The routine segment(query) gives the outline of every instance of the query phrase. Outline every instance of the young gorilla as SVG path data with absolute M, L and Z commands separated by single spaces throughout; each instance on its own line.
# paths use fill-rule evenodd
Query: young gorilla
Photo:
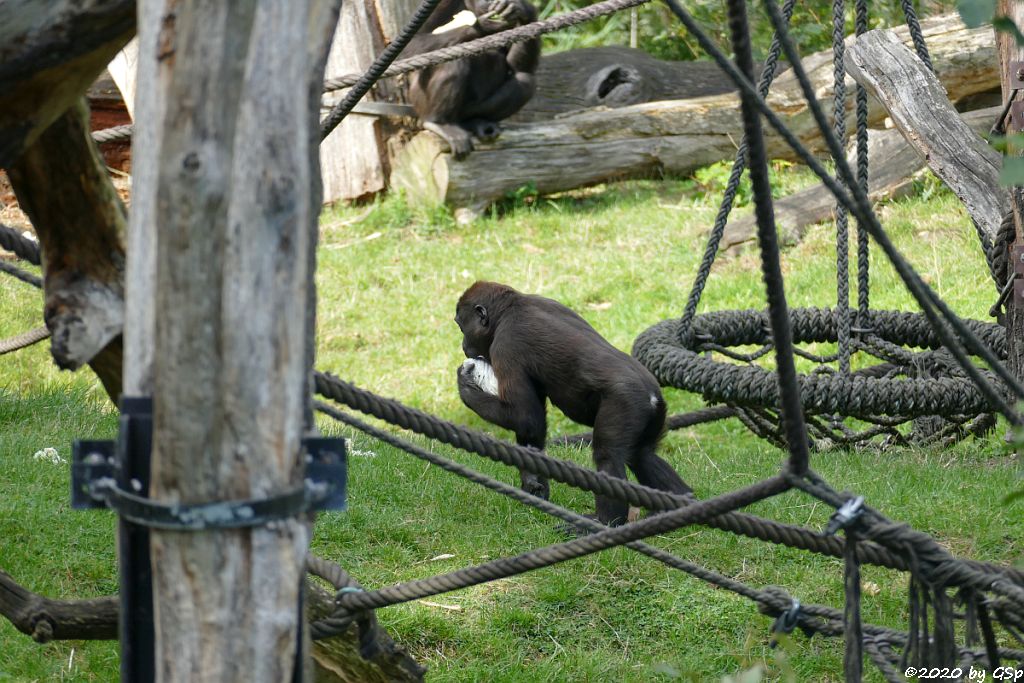
M 514 114 L 530 99 L 535 89 L 534 73 L 539 62 L 540 40 L 535 39 L 421 70 L 412 75 L 410 90 L 411 103 L 427 129 L 436 133 L 448 141 L 454 158 L 463 159 L 473 148 L 473 136 L 483 140 L 492 140 L 501 132 L 497 122 Z M 461 43 L 537 20 L 537 11 L 527 0 L 443 0 L 409 44 L 406 53 L 413 55 Z
M 627 465 L 641 484 L 674 493 L 685 494 L 691 490 L 668 464 L 654 453 L 664 429 L 666 407 L 655 377 L 635 359 L 612 346 L 574 311 L 551 299 L 521 293 L 503 284 L 477 281 L 458 300 L 455 319 L 463 334 L 462 348 L 468 359 L 458 370 L 458 387 L 463 402 L 487 421 L 515 432 L 517 443 L 543 449 L 546 439 L 546 398 L 572 420 L 593 427 L 593 460 L 598 471 L 625 479 Z M 598 520 L 608 525 L 622 524 L 627 518 L 628 504 L 599 495 L 595 497 Z M 521 470 L 521 486 L 530 493 L 548 498 L 548 480 Z M 487 362 L 497 380 L 496 391 L 486 391 Z

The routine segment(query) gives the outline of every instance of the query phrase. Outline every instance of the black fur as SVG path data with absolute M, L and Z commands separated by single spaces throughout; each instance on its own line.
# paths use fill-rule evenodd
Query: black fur
M 656 379 L 640 362 L 612 346 L 575 312 L 554 300 L 522 293 L 499 283 L 476 282 L 459 298 L 455 319 L 463 333 L 463 351 L 468 358 L 482 357 L 492 365 L 498 380 L 498 397 L 482 392 L 460 365 L 457 383 L 463 402 L 487 421 L 515 432 L 518 444 L 543 448 L 546 436 L 546 398 L 573 421 L 593 427 L 593 458 L 597 470 L 625 479 L 627 465 L 641 484 L 679 494 L 691 491 L 669 464 L 654 453 L 664 430 L 666 407 Z M 596 496 L 597 517 L 605 524 L 619 524 L 627 520 L 628 504 L 602 496 Z M 548 497 L 548 480 L 521 471 L 522 487 L 529 492 Z
M 410 100 L 425 127 L 447 139 L 455 159 L 464 158 L 473 148 L 472 137 L 487 140 L 495 138 L 501 132 L 498 122 L 514 114 L 530 99 L 535 89 L 535 74 L 540 56 L 540 40 L 534 39 L 496 50 L 421 70 L 413 74 L 410 87 Z M 527 0 L 443 0 L 431 17 L 408 45 L 407 54 L 418 54 L 461 43 L 537 20 L 537 11 Z M 454 29 L 438 34 L 432 32 L 450 22 L 455 15 L 465 9 L 477 15 L 477 25 Z

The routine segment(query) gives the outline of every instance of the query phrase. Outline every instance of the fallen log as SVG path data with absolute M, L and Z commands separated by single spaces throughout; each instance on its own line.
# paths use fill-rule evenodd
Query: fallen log
M 429 132 L 418 134 L 397 158 L 391 178 L 393 187 L 403 190 L 413 203 L 445 203 L 454 208 L 460 220 L 471 219 L 495 201 L 524 186 L 534 186 L 539 193 L 557 192 L 620 178 L 664 174 L 685 175 L 702 166 L 732 157 L 742 136 L 738 97 L 733 92 L 689 99 L 642 103 L 615 109 L 593 109 L 537 124 L 510 125 L 494 143 L 482 144 L 463 161 L 454 162 L 441 139 Z M 992 30 L 965 28 L 957 16 L 947 15 L 926 21 L 923 27 L 939 77 L 955 100 L 998 87 Z M 794 76 L 787 71 L 777 78 L 767 101 L 799 139 L 813 150 L 823 150 L 821 139 L 803 100 Z M 808 56 L 804 61 L 816 93 L 827 110 L 831 106 L 832 80 L 831 51 Z M 780 138 L 765 127 L 767 151 L 774 158 L 795 158 Z M 877 126 L 887 114 L 876 102 L 870 108 L 869 121 Z M 909 44 L 909 31 L 897 28 L 896 35 Z M 852 129 L 853 103 L 851 97 L 847 113 Z
M 915 179 L 926 167 L 925 159 L 904 137 L 899 129 L 869 129 L 869 198 L 874 202 L 903 196 L 909 192 Z M 836 201 L 827 188 L 821 183 L 774 201 L 775 220 L 780 239 L 785 244 L 794 244 L 801 240 L 807 227 L 831 219 L 834 215 Z M 722 238 L 721 249 L 739 251 L 756 242 L 756 221 L 753 214 L 738 217 L 728 223 Z M 962 114 L 963 120 L 979 135 L 989 129 L 1002 108 L 997 106 Z M 856 164 L 855 147 L 847 154 L 851 165 Z
M 929 167 L 957 196 L 990 244 L 994 241 L 1003 217 L 1010 207 L 1008 193 L 1001 190 L 998 180 L 1001 163 L 1000 156 L 958 116 L 941 84 L 890 30 L 876 30 L 863 34 L 852 44 L 846 64 L 848 72 L 881 102 L 904 137 L 926 161 Z
M 571 50 L 542 56 L 536 75 L 537 90 L 528 103 L 508 121 L 514 123 L 546 121 L 567 113 L 601 106 L 615 108 L 640 103 L 673 99 L 683 99 L 734 92 L 736 88 L 716 64 L 710 61 L 675 62 L 658 59 L 641 50 L 622 46 L 606 46 Z
M 8 619 L 14 628 L 42 644 L 57 640 L 117 640 L 120 603 L 118 596 L 76 600 L 54 600 L 35 593 L 17 583 L 9 574 L 0 569 L 0 615 Z M 423 669 L 403 651 L 377 623 L 371 612 L 367 625 L 369 633 L 360 633 L 354 624 L 340 636 L 314 641 L 311 655 L 316 669 L 315 680 L 327 683 L 355 681 L 392 682 L 422 681 Z M 308 618 L 310 622 L 328 617 L 334 610 L 334 595 L 312 581 L 307 581 Z

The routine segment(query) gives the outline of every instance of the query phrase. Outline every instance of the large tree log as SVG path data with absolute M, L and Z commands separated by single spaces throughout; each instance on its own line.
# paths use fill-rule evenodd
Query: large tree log
M 902 196 L 909 191 L 916 176 L 926 168 L 925 159 L 906 139 L 900 129 L 869 129 L 869 197 L 873 202 Z M 774 201 L 775 221 L 782 242 L 788 244 L 799 242 L 808 226 L 831 219 L 834 214 L 836 201 L 827 188 L 821 183 Z M 740 250 L 756 240 L 756 221 L 753 215 L 745 215 L 729 222 L 724 232 L 721 244 L 721 250 Z M 988 131 L 1001 109 L 997 106 L 961 114 L 963 119 L 977 135 Z M 849 163 L 856 164 L 856 147 L 848 152 Z
M 88 362 L 92 364 L 108 393 L 116 401 L 120 385 L 120 335 L 124 317 L 124 253 L 122 241 L 126 220 L 125 211 L 90 135 L 89 114 L 82 99 L 70 108 L 24 151 L 8 173 L 21 207 L 29 217 L 39 238 L 43 258 L 45 299 L 44 320 L 52 335 L 51 352 L 58 367 L 73 370 Z
M 607 46 L 578 49 L 542 56 L 536 75 L 537 89 L 530 101 L 508 121 L 514 123 L 546 121 L 573 111 L 602 106 L 615 108 L 639 103 L 673 99 L 683 99 L 734 92 L 736 88 L 715 63 L 708 61 L 675 62 L 657 59 L 641 50 L 622 46 Z
M 533 185 L 541 193 L 557 192 L 617 178 L 666 173 L 683 175 L 710 163 L 732 157 L 742 134 L 737 95 L 731 93 L 690 99 L 646 103 L 609 110 L 590 110 L 541 124 L 509 126 L 495 142 L 481 145 L 461 163 L 453 160 L 438 137 L 430 133 L 420 133 L 399 157 L 392 178 L 394 187 L 404 189 L 413 201 L 445 202 L 454 207 L 461 218 L 476 215 L 492 202 L 525 185 Z M 994 44 L 990 30 L 969 30 L 952 14 L 923 23 L 934 65 L 953 98 L 964 97 L 993 89 L 998 77 L 993 68 Z M 768 102 L 803 143 L 818 151 L 824 148 L 792 74 L 786 71 L 776 80 Z M 831 51 L 808 56 L 803 62 L 826 109 L 831 106 L 832 80 Z M 794 158 L 793 154 L 769 128 L 765 129 L 768 153 L 776 158 Z M 883 108 L 873 102 L 868 117 L 875 126 L 886 116 Z M 907 30 L 896 31 L 904 42 L 911 42 Z M 847 113 L 852 125 L 853 105 L 851 97 Z
M 1001 157 L 961 119 L 951 104 L 942 85 L 917 57 L 890 30 L 875 30 L 860 36 L 850 48 L 847 69 L 852 76 L 881 102 L 904 137 L 926 161 L 929 167 L 959 198 L 972 218 L 991 243 L 1009 206 L 1008 196 L 997 188 Z
M 111 58 L 133 36 L 135 25 L 135 0 L 56 0 L 41 3 L 23 0 L 0 3 L 0 167 L 7 167 L 86 90 Z

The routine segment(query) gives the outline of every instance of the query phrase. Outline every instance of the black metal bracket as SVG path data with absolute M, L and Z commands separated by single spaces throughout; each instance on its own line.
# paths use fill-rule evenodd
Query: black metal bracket
M 72 470 L 72 506 L 77 509 L 110 507 L 128 522 L 144 527 L 183 531 L 252 527 L 318 510 L 345 510 L 347 506 L 346 490 L 347 464 L 344 439 L 316 437 L 303 440 L 306 464 L 306 478 L 303 486 L 291 491 L 262 499 L 222 501 L 199 504 L 170 504 L 154 502 L 146 497 L 146 492 L 140 482 L 129 480 L 130 490 L 118 482 L 119 468 L 114 459 L 114 441 L 79 441 L 74 444 Z

